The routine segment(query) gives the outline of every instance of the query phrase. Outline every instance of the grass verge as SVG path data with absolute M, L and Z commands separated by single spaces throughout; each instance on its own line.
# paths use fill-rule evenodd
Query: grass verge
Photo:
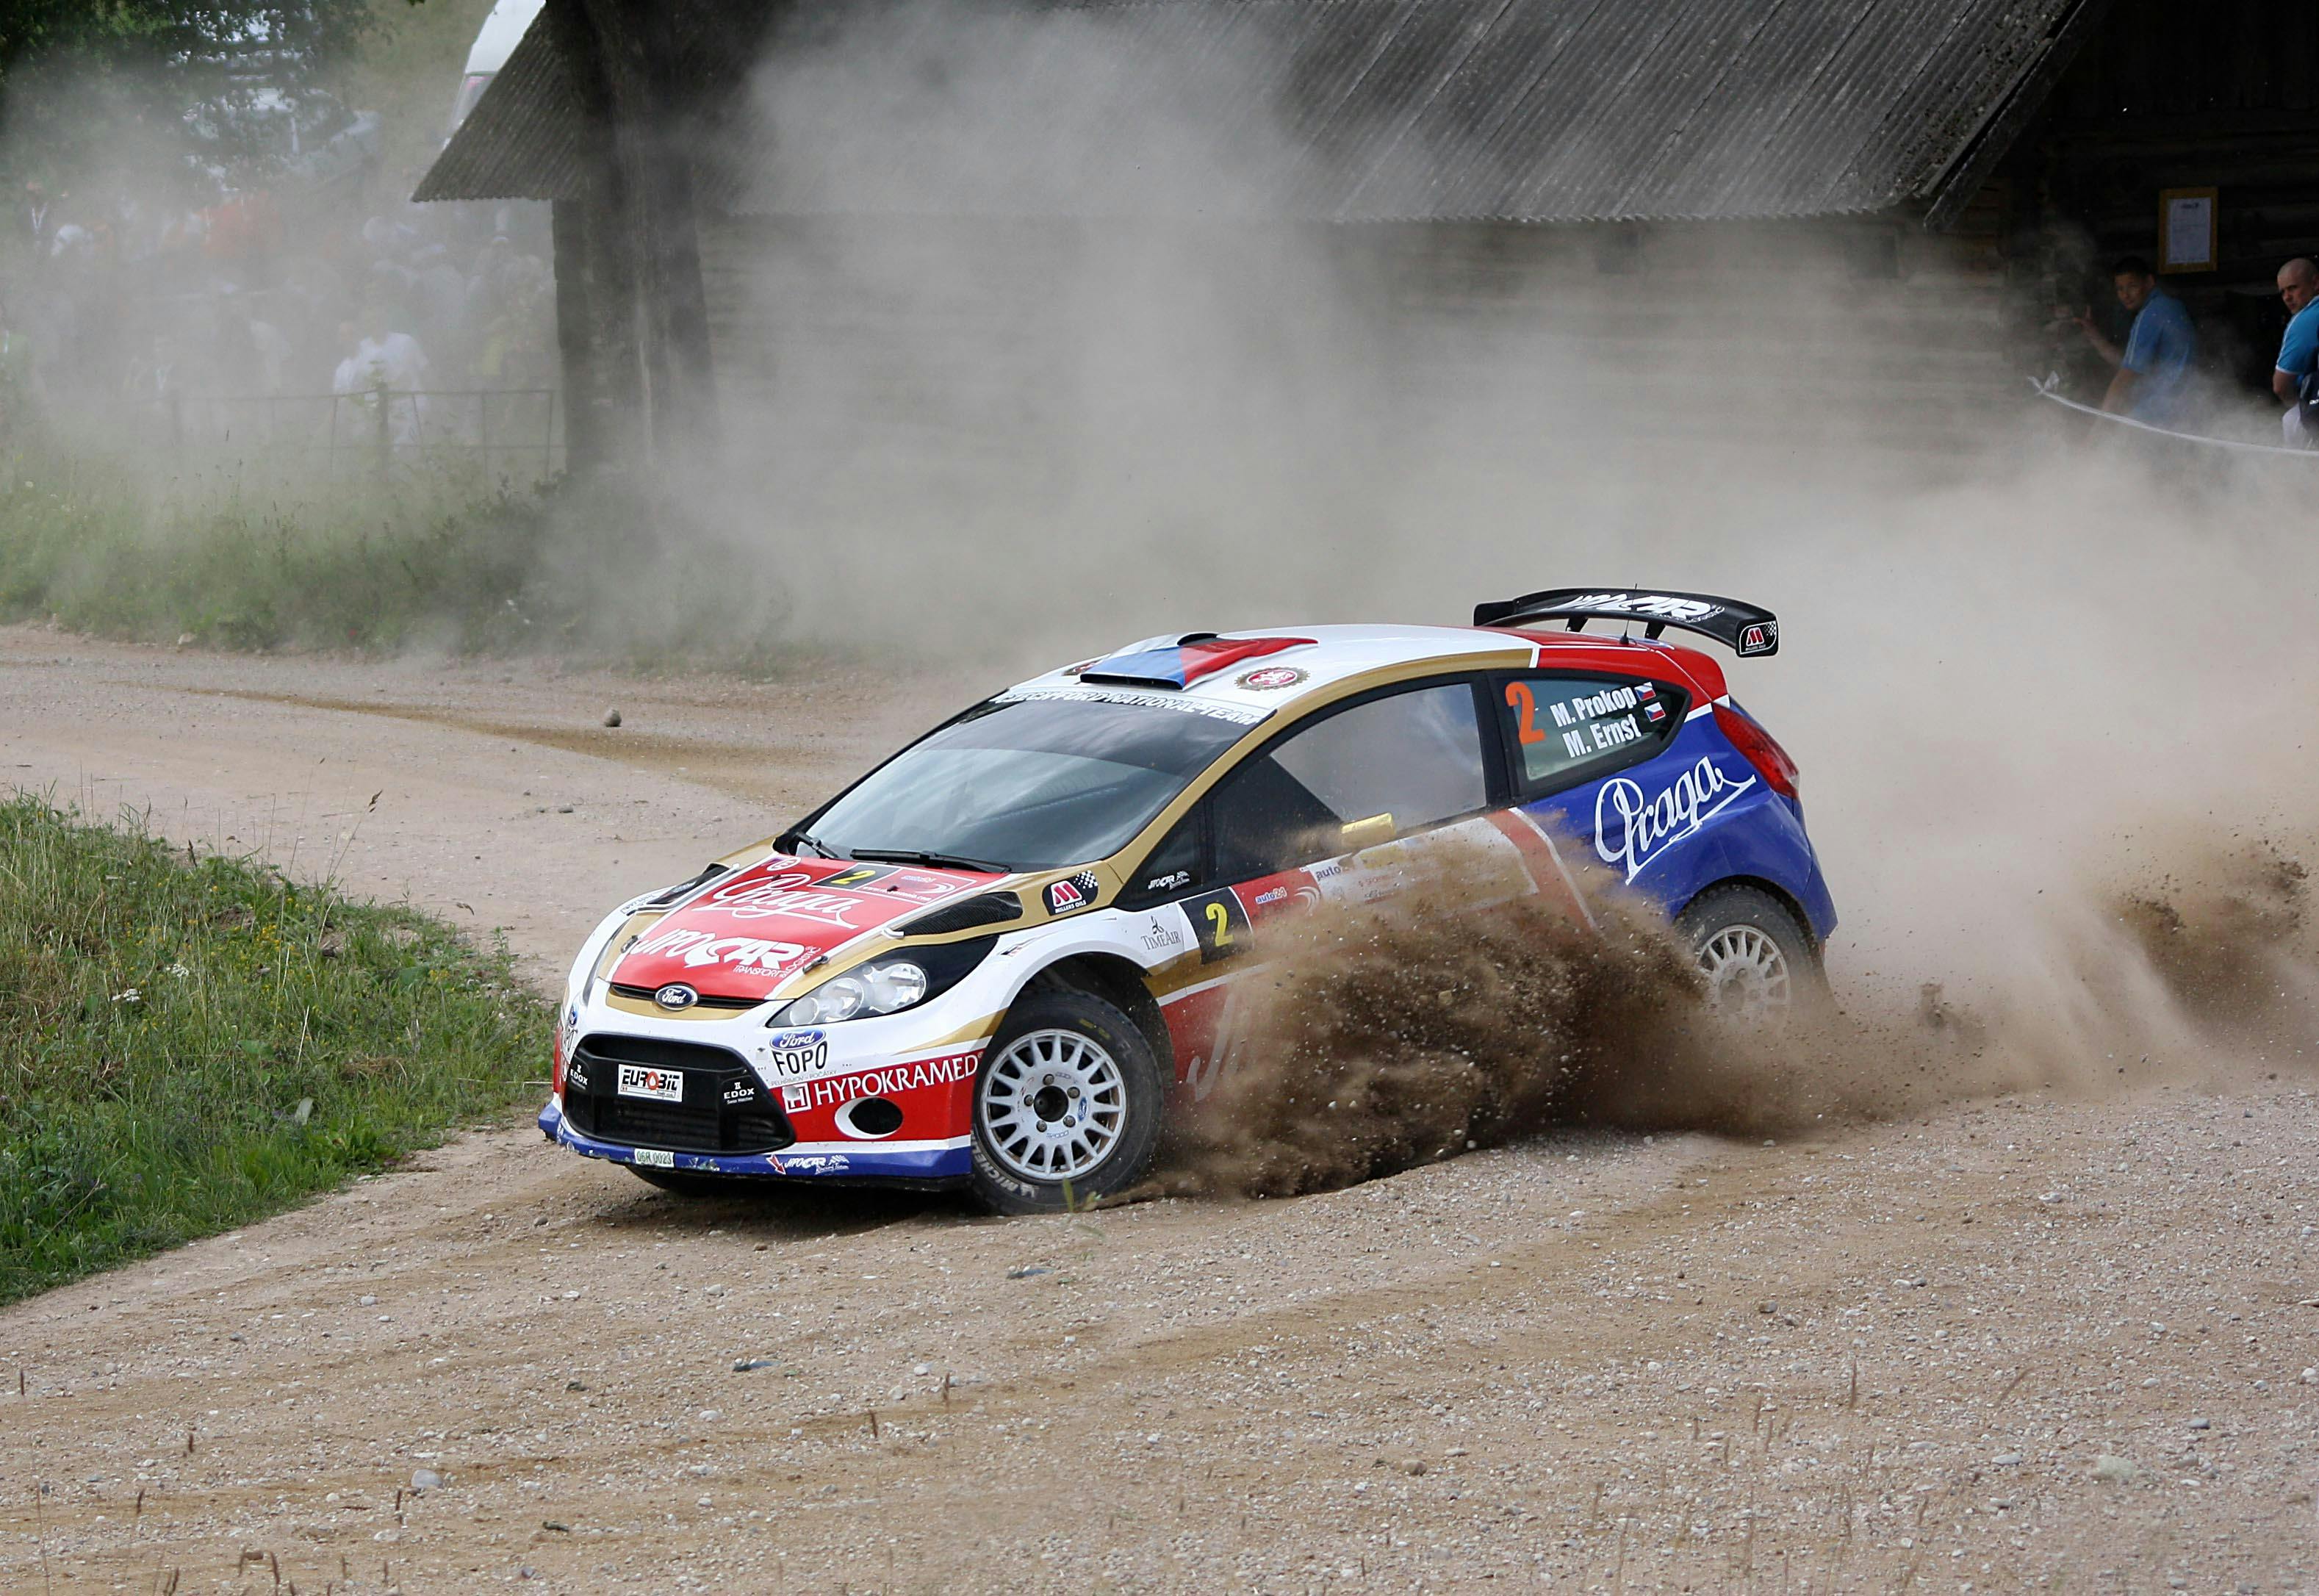
M 268 1215 L 494 1115 L 542 1087 L 551 1019 L 546 1005 L 513 980 L 505 952 L 478 955 L 445 924 L 407 908 L 354 902 L 240 860 L 189 857 L 135 828 L 95 826 L 30 794 L 0 798 L 0 1302 L 12 1301 L 98 1270 Z
M 158 477 L 133 460 L 92 456 L 54 441 L 0 453 L 0 620 L 53 620 L 79 632 L 149 643 L 190 642 L 237 650 L 315 649 L 502 655 L 542 653 L 643 668 L 724 669 L 770 677 L 795 661 L 782 584 L 758 544 L 763 528 L 724 520 L 613 482 L 562 480 L 537 492 L 496 482 L 454 456 L 421 457 L 381 473 L 319 481 L 291 464 L 256 459 L 185 476 Z

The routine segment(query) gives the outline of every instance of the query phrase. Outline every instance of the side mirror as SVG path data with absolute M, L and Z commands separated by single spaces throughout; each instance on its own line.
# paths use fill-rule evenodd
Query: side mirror
M 1390 813 L 1384 813 L 1344 824 L 1340 830 L 1340 842 L 1346 852 L 1356 851 L 1393 841 L 1397 834 L 1394 817 Z

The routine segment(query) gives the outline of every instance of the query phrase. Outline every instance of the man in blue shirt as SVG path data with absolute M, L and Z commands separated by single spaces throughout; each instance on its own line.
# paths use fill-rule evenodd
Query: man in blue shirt
M 2305 435 L 2301 408 L 2304 389 L 2319 365 L 2319 267 L 2309 258 L 2296 257 L 2280 267 L 2277 279 L 2279 295 L 2290 316 L 2275 365 L 2272 386 L 2275 396 L 2287 407 L 2283 419 L 2283 433 L 2288 445 L 2319 443 Z
M 2197 349 L 2195 327 L 2180 301 L 2162 291 L 2147 260 L 2131 256 L 2119 258 L 2111 268 L 2117 302 L 2134 317 L 2123 349 L 2104 336 L 2089 313 L 2077 319 L 2089 344 L 2117 369 L 2103 400 L 2102 409 L 2160 427 L 2174 428 L 2186 419 Z

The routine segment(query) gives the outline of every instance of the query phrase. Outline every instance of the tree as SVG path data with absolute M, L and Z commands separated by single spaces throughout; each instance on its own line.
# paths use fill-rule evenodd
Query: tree
M 193 184 L 203 167 L 264 160 L 269 155 L 264 121 L 293 106 L 356 52 L 376 20 L 366 0 L 0 0 L 0 161 L 12 187 L 32 176 L 55 185 L 103 179 L 113 172 L 137 171 L 148 185 L 162 172 Z

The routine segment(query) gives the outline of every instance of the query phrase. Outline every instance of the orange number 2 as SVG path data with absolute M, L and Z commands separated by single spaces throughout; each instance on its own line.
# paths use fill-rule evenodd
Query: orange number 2
M 1527 684 L 1518 681 L 1508 684 L 1505 690 L 1506 702 L 1519 711 L 1519 742 L 1525 745 L 1546 741 L 1547 733 L 1534 725 L 1535 705 L 1534 695 Z

